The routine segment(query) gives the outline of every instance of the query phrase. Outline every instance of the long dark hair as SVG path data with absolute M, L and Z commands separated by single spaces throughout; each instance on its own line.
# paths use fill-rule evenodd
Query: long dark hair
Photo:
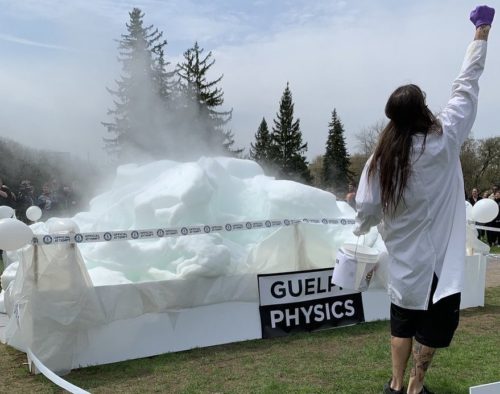
M 394 214 L 399 204 L 404 198 L 404 192 L 411 174 L 412 139 L 414 134 L 424 134 L 421 152 L 424 152 L 427 135 L 433 127 L 438 125 L 436 118 L 428 108 L 425 102 L 425 95 L 419 87 L 413 84 L 398 87 L 390 96 L 385 107 L 385 114 L 390 120 L 381 133 L 370 164 L 368 170 L 368 180 L 372 179 L 378 168 L 380 176 L 381 200 L 384 214 Z

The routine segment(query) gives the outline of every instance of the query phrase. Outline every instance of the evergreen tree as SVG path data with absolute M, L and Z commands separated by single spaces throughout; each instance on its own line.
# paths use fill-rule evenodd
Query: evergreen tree
M 232 131 L 231 130 L 227 130 L 223 132 L 225 137 L 225 139 L 223 143 L 224 152 L 229 154 L 233 156 L 241 158 L 244 150 L 244 148 L 234 148 L 235 141 L 234 140 L 234 135 Z
M 312 180 L 311 185 L 318 188 L 322 188 L 323 186 L 322 178 L 323 166 L 323 155 L 318 155 L 310 162 L 308 167 L 312 177 Z
M 337 114 L 335 108 L 332 113 L 326 145 L 326 150 L 323 159 L 323 166 L 322 179 L 324 186 L 333 188 L 336 193 L 344 193 L 347 191 L 348 183 L 352 181 L 353 175 L 350 170 L 350 158 L 346 148 L 344 136 L 344 128 Z
M 255 135 L 255 144 L 251 143 L 249 155 L 252 160 L 256 161 L 263 166 L 267 167 L 269 164 L 271 156 L 271 144 L 272 140 L 271 137 L 266 120 L 263 118 L 259 126 Z
M 294 112 L 294 106 L 288 82 L 281 99 L 279 111 L 275 120 L 271 137 L 272 143 L 270 153 L 270 159 L 276 167 L 278 171 L 278 177 L 282 179 L 287 179 L 299 181 L 307 183 L 311 183 L 312 179 L 305 156 L 307 149 L 307 143 L 302 143 L 302 133 L 300 130 L 300 119 L 294 120 L 293 116 Z
M 207 73 L 215 62 L 210 51 L 206 56 L 203 55 L 204 49 L 199 47 L 196 41 L 193 47 L 184 52 L 184 61 L 178 65 L 178 72 L 181 82 L 181 90 L 186 103 L 185 112 L 185 116 L 189 117 L 190 126 L 195 129 L 198 138 L 212 151 L 216 153 L 228 153 L 237 154 L 241 153 L 244 149 L 231 149 L 234 142 L 233 133 L 229 130 L 225 130 L 224 128 L 232 118 L 232 109 L 229 111 L 219 111 L 218 109 L 224 102 L 222 89 L 217 86 L 223 78 L 222 74 L 219 78 L 212 81 L 207 81 Z
M 180 88 L 180 84 L 179 80 L 174 78 L 177 76 L 177 70 L 167 71 L 167 67 L 171 64 L 165 61 L 164 48 L 167 42 L 165 41 L 161 45 L 157 45 L 151 50 L 156 56 L 153 66 L 153 76 L 159 95 L 166 104 L 168 109 L 174 109 L 175 107 L 177 97 L 176 96 L 179 92 Z
M 164 157 L 169 145 L 169 140 L 164 135 L 166 127 L 165 118 L 166 103 L 172 91 L 173 85 L 171 81 L 173 74 L 166 71 L 167 64 L 164 59 L 164 48 L 167 44 L 166 40 L 162 39 L 163 33 L 150 26 L 143 26 L 144 13 L 139 8 L 135 8 L 129 13 L 130 19 L 126 25 L 127 33 L 122 35 L 118 42 L 119 54 L 118 60 L 122 65 L 122 74 L 120 80 L 116 81 L 117 89 L 107 89 L 114 98 L 114 109 L 108 110 L 108 114 L 114 118 L 111 122 L 102 122 L 112 136 L 104 139 L 105 143 L 105 148 L 110 154 L 114 154 L 122 161 L 132 157 L 136 159 L 145 154 L 149 157 L 159 158 Z

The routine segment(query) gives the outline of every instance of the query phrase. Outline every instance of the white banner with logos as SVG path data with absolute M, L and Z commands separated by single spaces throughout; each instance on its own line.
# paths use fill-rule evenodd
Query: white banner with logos
M 166 228 L 162 228 L 135 230 L 128 230 L 67 234 L 56 234 L 34 235 L 32 242 L 34 244 L 41 244 L 46 245 L 66 243 L 112 242 L 110 241 L 136 240 L 168 237 L 178 237 L 190 235 L 207 234 L 215 232 L 226 232 L 251 230 L 284 227 L 301 223 L 324 225 L 351 225 L 355 224 L 354 219 L 348 218 L 333 218 L 311 219 L 306 218 L 302 219 L 289 219 L 261 220 L 229 223 L 214 225 L 198 225 Z

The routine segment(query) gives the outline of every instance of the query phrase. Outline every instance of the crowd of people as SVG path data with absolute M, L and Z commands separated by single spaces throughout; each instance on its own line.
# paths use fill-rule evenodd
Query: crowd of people
M 42 211 L 42 221 L 54 216 L 66 217 L 71 216 L 77 212 L 80 200 L 74 190 L 76 185 L 61 185 L 57 179 L 53 179 L 43 184 L 41 191 L 38 194 L 31 181 L 27 179 L 22 180 L 16 189 L 11 188 L 3 183 L 3 179 L 0 176 L 0 206 L 4 205 L 12 207 L 16 212 L 16 217 L 27 224 L 31 223 L 26 216 L 26 210 L 31 206 L 38 206 Z
M 488 223 L 481 223 L 481 225 L 498 229 L 500 230 L 500 191 L 497 185 L 493 185 L 491 189 L 483 191 L 484 192 L 480 193 L 478 188 L 472 188 L 470 196 L 466 200 L 473 206 L 480 200 L 484 198 L 488 198 L 494 200 L 499 206 L 499 212 L 494 220 Z M 500 231 L 496 231 L 480 230 L 479 233 L 480 237 L 487 241 L 490 246 L 496 246 L 500 245 Z

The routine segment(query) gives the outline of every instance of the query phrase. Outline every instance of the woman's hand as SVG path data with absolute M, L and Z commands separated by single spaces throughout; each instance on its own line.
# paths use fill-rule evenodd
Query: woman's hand
M 485 5 L 477 6 L 470 14 L 470 19 L 477 29 L 482 26 L 487 25 L 491 26 L 495 13 L 495 9 Z

